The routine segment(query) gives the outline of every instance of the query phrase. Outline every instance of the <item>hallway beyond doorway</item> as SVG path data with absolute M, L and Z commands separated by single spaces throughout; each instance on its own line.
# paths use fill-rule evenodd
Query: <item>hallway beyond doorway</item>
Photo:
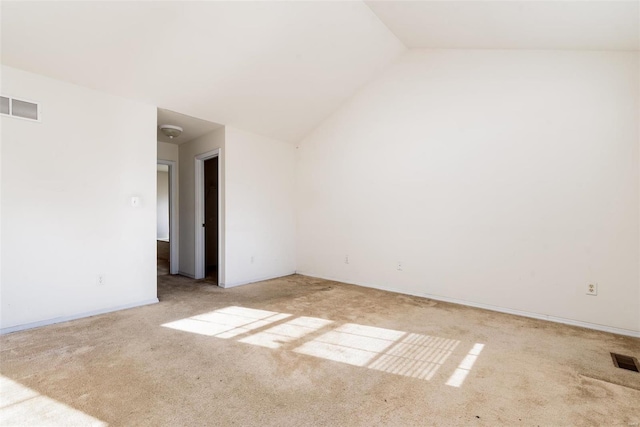
M 167 241 L 157 240 L 157 276 L 170 275 L 170 243 Z

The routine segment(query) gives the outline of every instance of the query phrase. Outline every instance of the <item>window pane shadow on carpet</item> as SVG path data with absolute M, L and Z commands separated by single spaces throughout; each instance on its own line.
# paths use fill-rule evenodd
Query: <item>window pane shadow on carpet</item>
M 163 324 L 167 328 L 225 339 L 238 337 L 238 342 L 273 349 L 280 349 L 286 345 L 293 345 L 292 352 L 397 375 L 430 381 L 462 342 L 458 340 L 351 323 L 337 325 L 331 320 L 305 316 L 294 317 L 290 314 L 233 306 L 222 309 Z M 464 357 L 446 383 L 450 387 L 461 387 L 485 345 L 477 342 Z

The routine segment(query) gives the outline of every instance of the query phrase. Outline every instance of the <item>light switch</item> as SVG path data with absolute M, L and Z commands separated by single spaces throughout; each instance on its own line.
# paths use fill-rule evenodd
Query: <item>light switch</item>
M 140 198 L 136 196 L 132 196 L 134 197 L 131 197 L 131 206 L 135 208 L 140 206 Z

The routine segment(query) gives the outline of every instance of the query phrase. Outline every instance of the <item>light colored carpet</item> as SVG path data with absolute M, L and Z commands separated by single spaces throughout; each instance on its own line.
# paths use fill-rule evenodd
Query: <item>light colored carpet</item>
M 157 259 L 160 260 L 164 260 L 169 261 L 170 255 L 170 243 L 167 241 L 157 240 Z
M 640 423 L 640 374 L 613 367 L 609 351 L 640 357 L 640 340 L 636 339 L 295 275 L 227 290 L 177 276 L 159 276 L 159 304 L 73 321 L 0 337 L 2 408 L 0 412 L 0 425 L 49 425 L 196 426 L 366 426 L 377 425 L 548 426 L 581 425 L 632 426 Z
M 157 240 L 157 276 L 170 274 L 170 246 L 169 242 Z

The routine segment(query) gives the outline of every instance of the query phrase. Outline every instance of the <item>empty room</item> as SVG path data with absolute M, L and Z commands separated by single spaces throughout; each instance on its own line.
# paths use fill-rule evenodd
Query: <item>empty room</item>
M 1 1 L 0 242 L 0 426 L 640 426 L 640 0 L 381 1 Z

